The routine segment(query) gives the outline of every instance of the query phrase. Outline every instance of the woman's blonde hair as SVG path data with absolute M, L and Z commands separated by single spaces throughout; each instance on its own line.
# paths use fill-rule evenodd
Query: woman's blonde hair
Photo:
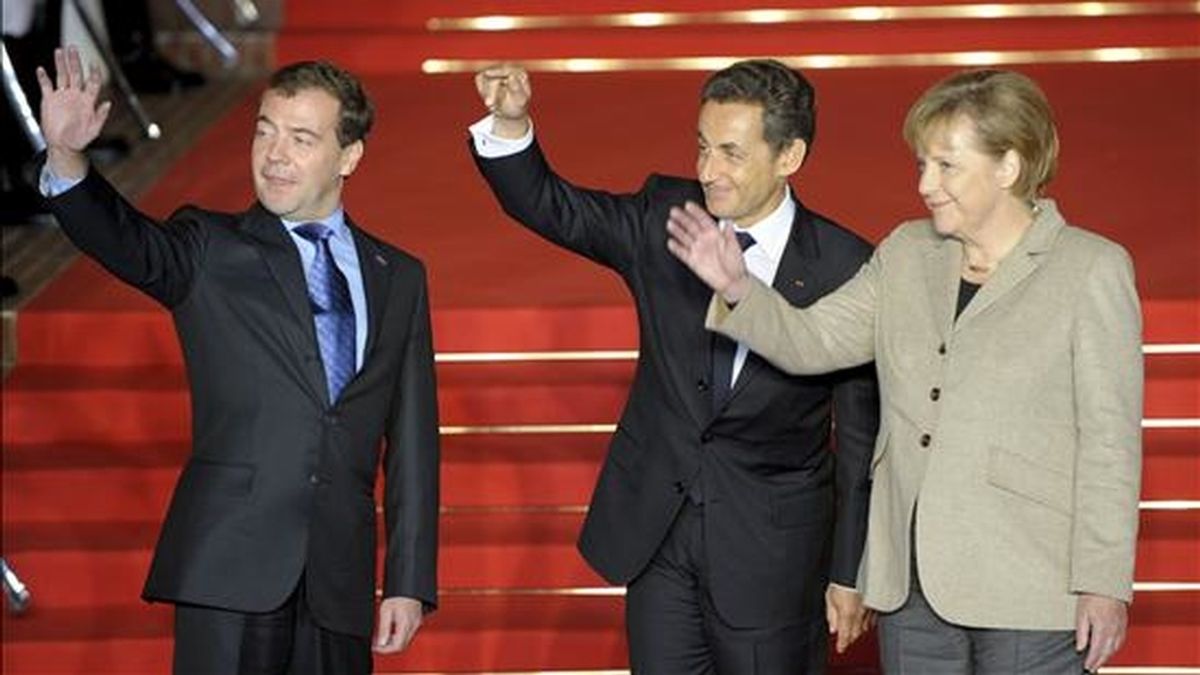
M 1044 94 L 1032 79 L 1016 72 L 991 69 L 978 69 L 956 73 L 937 83 L 923 94 L 911 107 L 904 122 L 903 135 L 910 148 L 917 151 L 923 147 L 933 129 L 949 123 L 961 115 L 973 122 L 982 151 L 1000 159 L 1009 149 L 1014 150 L 1021 159 L 1021 172 L 1012 189 L 1014 196 L 1027 200 L 1037 197 L 1054 176 L 1057 166 L 1059 142 L 1051 108 Z

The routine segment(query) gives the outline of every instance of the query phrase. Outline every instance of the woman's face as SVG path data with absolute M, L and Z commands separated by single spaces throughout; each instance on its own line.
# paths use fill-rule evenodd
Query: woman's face
M 1011 151 L 1005 157 L 997 158 L 983 152 L 980 147 L 973 122 L 967 116 L 961 115 L 928 130 L 917 156 L 919 175 L 918 191 L 931 214 L 935 228 L 940 234 L 961 239 L 969 239 L 988 226 L 1006 200 L 1016 199 L 1009 190 L 1016 177 L 1014 171 L 1015 152 Z M 1019 161 L 1015 169 L 1019 173 Z

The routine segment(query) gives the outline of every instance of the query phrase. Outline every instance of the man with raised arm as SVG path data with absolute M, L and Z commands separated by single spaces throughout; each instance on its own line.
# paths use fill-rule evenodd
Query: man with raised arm
M 631 662 L 636 673 L 822 673 L 827 659 L 827 632 L 836 633 L 839 652 L 866 630 L 870 620 L 855 589 L 870 490 L 868 472 L 879 412 L 873 370 L 868 366 L 819 377 L 788 377 L 736 342 L 715 339 L 703 326 L 710 290 L 667 251 L 665 224 L 671 207 L 698 200 L 739 237 L 747 265 L 799 307 L 808 305 L 852 276 L 869 257 L 872 247 L 859 237 L 801 205 L 787 184 L 811 149 L 815 122 L 814 91 L 802 75 L 774 60 L 742 61 L 712 75 L 700 93 L 697 180 L 653 175 L 637 193 L 619 195 L 575 186 L 553 172 L 532 135 L 529 76 L 517 66 L 498 66 L 477 74 L 477 88 L 490 114 L 471 128 L 471 147 L 481 172 L 507 213 L 544 238 L 618 272 L 634 297 L 640 324 L 640 352 L 634 384 L 599 477 L 578 544 L 585 558 L 610 583 L 627 585 L 626 616 Z
M 98 102 L 99 78 L 94 70 L 86 77 L 77 51 L 56 52 L 56 82 L 39 68 L 42 99 L 41 121 L 47 147 L 41 187 L 68 237 L 111 272 L 169 309 L 183 350 L 192 400 L 192 452 L 176 485 L 142 597 L 175 604 L 174 673 L 354 674 L 371 672 L 373 623 L 377 653 L 403 650 L 435 603 L 439 450 L 430 322 L 424 268 L 418 260 L 360 230 L 342 208 L 341 189 L 361 158 L 374 113 L 356 78 L 327 62 L 300 62 L 275 71 L 262 95 L 249 154 L 257 202 L 243 213 L 220 213 L 186 206 L 160 224 L 140 213 L 88 164 L 83 151 L 104 125 L 110 105 Z M 386 543 L 381 603 L 375 616 L 376 507 L 373 495 L 379 466 L 386 477 L 383 509 Z

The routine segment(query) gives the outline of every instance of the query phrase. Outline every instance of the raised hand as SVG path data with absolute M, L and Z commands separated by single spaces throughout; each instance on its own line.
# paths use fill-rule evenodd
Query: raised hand
M 669 233 L 668 250 L 683 262 L 703 281 L 721 295 L 729 304 L 735 304 L 745 297 L 750 288 L 750 280 L 743 256 L 732 227 L 719 228 L 716 222 L 697 204 L 688 201 L 684 208 L 672 207 L 666 227 Z
M 507 137 L 521 137 L 527 132 L 529 123 L 529 114 L 528 110 L 532 92 L 528 73 L 518 65 L 510 63 L 502 63 L 485 69 L 477 73 L 475 79 L 477 90 L 484 104 L 495 118 L 495 134 Z
M 36 72 L 41 92 L 40 124 L 47 146 L 47 160 L 53 173 L 63 178 L 81 178 L 87 172 L 87 160 L 82 151 L 99 135 L 111 109 L 111 102 L 96 103 L 102 83 L 99 69 L 94 64 L 85 79 L 81 57 L 76 47 L 70 46 L 65 50 L 61 48 L 55 50 L 55 79 L 53 83 L 44 68 L 39 67 Z

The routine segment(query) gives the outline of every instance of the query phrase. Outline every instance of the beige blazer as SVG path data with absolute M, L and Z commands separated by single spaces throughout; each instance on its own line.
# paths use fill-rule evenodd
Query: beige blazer
M 786 372 L 814 374 L 876 360 L 882 401 L 881 429 L 874 451 L 868 538 L 858 580 L 868 605 L 883 612 L 898 609 L 908 597 L 912 514 L 920 579 L 929 603 L 943 618 L 965 626 L 1052 630 L 1074 628 L 1076 593 L 1090 592 L 1130 601 L 1138 514 L 1143 380 L 1140 313 L 1130 258 L 1123 248 L 1099 236 L 1066 224 L 1051 200 L 1041 200 L 1035 222 L 956 321 L 954 315 L 961 270 L 961 244 L 937 234 L 928 220 L 905 223 L 890 234 L 855 278 L 807 309 L 796 309 L 762 283 L 732 310 L 717 296 L 710 305 L 707 326 L 742 342 Z

